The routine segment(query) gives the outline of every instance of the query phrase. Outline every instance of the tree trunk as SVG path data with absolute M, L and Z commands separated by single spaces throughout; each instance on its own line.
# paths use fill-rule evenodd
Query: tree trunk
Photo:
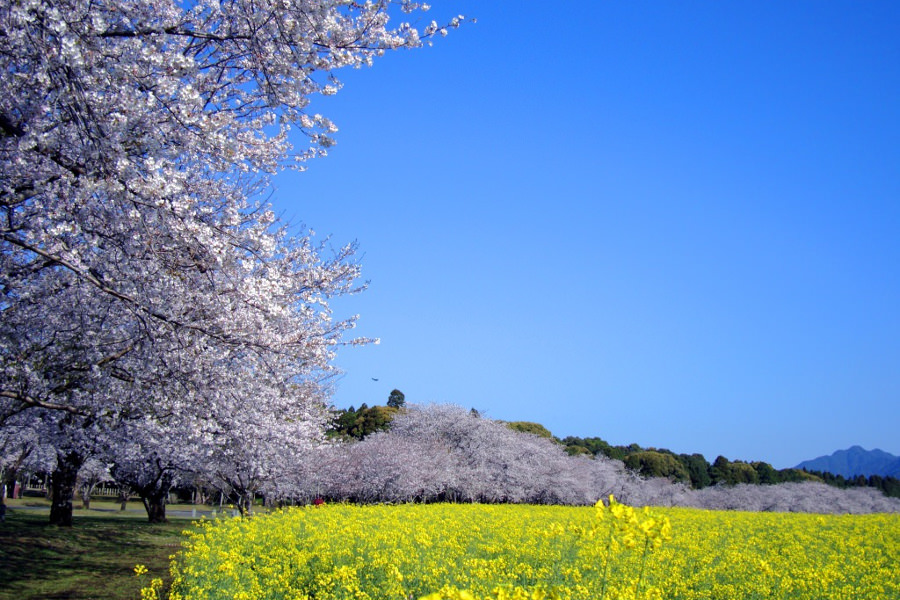
M 164 491 L 155 491 L 147 495 L 141 496 L 145 509 L 147 513 L 149 522 L 154 523 L 163 523 L 167 522 L 166 513 L 166 505 L 168 498 L 168 490 Z
M 0 485 L 2 485 L 2 490 L 0 490 L 0 502 L 6 503 L 5 502 L 6 497 L 15 498 L 15 473 L 7 470 L 3 472 L 2 476 L 0 476 Z
M 253 492 L 246 491 L 243 493 L 238 494 L 238 508 L 242 517 L 249 516 L 252 514 L 253 501 L 255 496 Z
M 144 508 L 147 512 L 147 519 L 152 523 L 166 523 L 166 501 L 169 495 L 165 494 L 155 493 L 149 496 L 140 496 L 144 503 Z
M 73 523 L 73 501 L 76 491 L 76 483 L 78 472 L 84 461 L 84 457 L 76 451 L 71 451 L 57 454 L 57 465 L 51 476 L 51 499 L 50 524 L 67 527 L 71 527 Z
M 7 508 L 6 506 L 7 490 L 6 475 L 4 471 L 0 477 L 0 522 L 4 522 Z
M 132 470 L 118 470 L 114 464 L 111 473 L 120 488 L 120 501 L 124 504 L 125 498 L 124 494 L 131 494 L 140 497 L 148 517 L 150 523 L 162 523 L 167 522 L 166 513 L 166 506 L 169 494 L 175 480 L 175 474 L 173 468 L 164 463 L 155 454 L 147 457 L 144 470 L 140 472 Z

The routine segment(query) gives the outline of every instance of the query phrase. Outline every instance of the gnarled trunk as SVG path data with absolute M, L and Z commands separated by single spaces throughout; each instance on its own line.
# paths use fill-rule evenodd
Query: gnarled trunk
M 166 522 L 166 507 L 169 493 L 176 479 L 174 467 L 153 452 L 142 464 L 142 468 L 138 468 L 134 465 L 123 466 L 114 464 L 111 470 L 111 474 L 119 486 L 122 494 L 129 493 L 140 496 L 150 523 L 161 523 Z M 124 504 L 126 497 L 120 495 L 119 500 Z
M 139 487 L 133 487 L 141 497 L 143 503 L 148 516 L 149 523 L 162 523 L 167 522 L 166 513 L 166 505 L 168 501 L 168 496 L 174 482 L 174 473 L 170 470 L 166 468 L 160 468 L 154 479 Z
M 168 498 L 168 488 L 164 491 L 156 490 L 150 494 L 141 496 L 145 509 L 147 513 L 149 522 L 154 523 L 162 523 L 167 522 L 166 513 L 166 506 Z
M 50 524 L 69 527 L 73 525 L 73 501 L 75 496 L 78 472 L 84 461 L 84 456 L 75 451 L 57 452 L 57 464 L 51 476 L 51 499 Z

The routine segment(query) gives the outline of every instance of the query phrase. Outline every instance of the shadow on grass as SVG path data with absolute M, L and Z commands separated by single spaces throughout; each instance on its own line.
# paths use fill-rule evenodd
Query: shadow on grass
M 133 600 L 140 597 L 141 583 L 132 570 L 136 564 L 145 564 L 149 571 L 148 577 L 167 577 L 169 558 L 180 549 L 181 531 L 191 526 L 190 521 L 181 520 L 164 524 L 153 524 L 136 519 L 101 516 L 76 516 L 74 527 L 66 528 L 49 525 L 47 514 L 22 508 L 11 508 L 7 513 L 5 523 L 0 523 L 0 600 L 56 599 L 85 600 L 90 599 Z

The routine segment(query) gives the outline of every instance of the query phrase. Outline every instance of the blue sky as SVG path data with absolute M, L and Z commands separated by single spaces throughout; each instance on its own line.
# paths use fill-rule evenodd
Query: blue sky
M 557 435 L 599 436 L 615 444 L 638 444 L 745 460 L 765 460 L 780 468 L 855 444 L 900 453 L 900 141 L 900 2 L 482 2 L 435 0 L 428 16 L 442 22 L 459 13 L 478 18 L 429 48 L 389 55 L 369 69 L 339 73 L 346 87 L 335 97 L 314 99 L 313 109 L 338 123 L 337 145 L 327 158 L 312 161 L 306 173 L 278 175 L 272 202 L 285 217 L 332 236 L 335 245 L 358 240 L 369 291 L 336 304 L 340 314 L 361 314 L 359 334 L 381 337 L 381 345 L 340 351 L 335 406 L 383 404 L 396 387 L 412 402 L 450 402 L 484 411 L 492 418 L 541 422 Z

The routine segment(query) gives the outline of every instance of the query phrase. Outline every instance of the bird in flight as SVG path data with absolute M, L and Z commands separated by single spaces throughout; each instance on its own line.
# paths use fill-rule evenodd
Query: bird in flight
M 372 380 L 377 382 L 378 381 L 380 380 L 377 378 L 373 378 L 375 377 L 371 378 Z

